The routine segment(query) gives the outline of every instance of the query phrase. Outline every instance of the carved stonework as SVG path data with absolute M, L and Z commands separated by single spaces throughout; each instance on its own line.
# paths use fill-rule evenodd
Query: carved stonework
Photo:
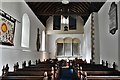
M 92 12 L 91 19 L 91 56 L 92 62 L 94 62 L 95 56 L 95 45 L 94 47 L 95 43 L 95 32 L 94 21 L 94 17 Z

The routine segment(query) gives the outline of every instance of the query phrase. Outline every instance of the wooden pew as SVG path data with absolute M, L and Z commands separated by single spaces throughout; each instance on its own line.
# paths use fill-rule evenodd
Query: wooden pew
M 17 71 L 15 72 L 8 72 L 6 76 L 44 76 L 45 71 Z M 51 71 L 47 71 L 47 74 L 51 74 Z
M 37 67 L 33 68 L 35 67 L 31 68 L 27 67 L 29 68 L 18 69 L 15 71 L 52 71 L 52 68 L 38 68 Z
M 12 79 L 23 80 L 21 79 L 26 80 L 34 80 L 32 79 L 38 80 L 36 79 L 40 80 L 44 80 L 42 79 L 48 77 L 49 80 L 53 74 L 56 74 L 52 72 L 54 71 L 52 70 L 56 70 L 52 68 L 56 67 L 55 66 L 55 64 L 46 62 L 44 63 L 45 62 L 40 62 L 35 65 L 32 65 L 30 60 L 29 62 L 29 66 L 26 66 L 26 62 L 24 61 L 22 65 L 22 67 L 23 68 L 19 69 L 19 64 L 18 63 L 14 65 L 14 72 L 9 72 L 9 70 L 8 72 L 9 68 L 7 63 L 6 67 L 3 67 L 3 74 L 2 79 L 7 79 L 5 80 L 10 79 L 14 78 Z M 47 73 L 47 74 L 44 73 L 48 72 Z
M 0 78 L 0 80 L 43 80 L 44 78 L 44 76 L 4 76 Z
M 120 72 L 117 71 L 83 71 L 84 74 L 86 72 L 87 74 L 87 76 L 120 76 Z
M 59 70 L 57 70 L 58 72 L 58 74 L 56 78 L 55 76 L 55 72 L 56 72 L 55 68 L 55 64 L 50 61 L 44 62 L 38 61 L 40 62 L 36 61 L 36 65 L 31 64 L 31 61 L 28 62 L 28 65 L 30 66 L 26 66 L 26 62 L 24 61 L 22 65 L 23 65 L 23 68 L 21 69 L 19 69 L 19 67 L 18 63 L 14 65 L 14 72 L 8 72 L 9 67 L 8 66 L 7 64 L 6 67 L 4 67 L 6 71 L 4 73 L 7 75 L 3 75 L 2 78 L 3 79 L 5 80 L 6 78 L 6 80 L 9 79 L 26 80 L 44 80 L 42 79 L 46 77 L 44 74 L 46 71 L 48 74 L 47 78 L 48 77 L 51 77 L 52 74 L 54 74 L 54 80 L 58 80 L 59 74 Z M 119 72 L 112 68 L 107 68 L 109 67 L 98 64 L 92 64 L 84 63 L 83 61 L 79 60 L 77 60 L 79 61 L 75 63 L 74 68 L 77 68 L 75 69 L 82 67 L 82 70 L 81 70 L 84 74 L 86 71 L 87 75 L 88 76 L 84 76 L 89 80 L 106 80 L 110 79 L 111 80 L 116 80 L 120 78 L 116 76 L 120 76 L 120 72 Z M 58 69 L 64 65 L 60 65 L 60 67 L 56 68 Z M 112 79 L 111 79 L 106 76 L 111 76 Z M 53 71 L 51 70 L 54 70 L 54 73 L 50 73 Z M 52 68 L 53 66 L 53 69 Z
M 90 80 L 120 80 L 120 76 L 87 76 L 87 78 L 85 79 Z
M 108 64 L 107 64 L 104 66 L 103 67 L 104 62 L 101 66 L 101 64 L 87 64 L 89 63 L 84 64 L 80 62 L 81 63 L 77 63 L 77 66 L 76 66 L 79 71 L 78 72 L 79 75 L 81 76 L 81 74 L 84 78 L 87 77 L 88 77 L 88 80 L 109 80 L 107 79 L 112 80 L 118 80 L 119 79 L 120 80 L 120 72 L 116 70 L 115 69 L 116 66 L 114 61 L 113 66 L 113 68 L 108 68 Z M 110 75 L 112 79 L 106 77 L 109 77 Z M 86 71 L 87 75 L 84 74 Z
M 76 64 L 78 65 L 75 67 L 80 67 L 78 68 L 82 67 L 82 70 L 85 71 L 102 71 L 100 70 L 105 71 L 112 71 L 116 69 L 110 68 L 109 68 L 105 66 L 98 64 L 90 64 L 86 63 L 88 64 Z

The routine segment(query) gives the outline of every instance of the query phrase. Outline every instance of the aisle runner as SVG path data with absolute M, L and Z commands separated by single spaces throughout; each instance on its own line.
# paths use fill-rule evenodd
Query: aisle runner
M 77 74 L 76 74 L 72 68 L 62 68 L 60 79 L 61 80 L 78 80 Z

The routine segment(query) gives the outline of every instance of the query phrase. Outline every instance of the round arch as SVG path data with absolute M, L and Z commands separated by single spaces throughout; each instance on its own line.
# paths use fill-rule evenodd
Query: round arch
M 73 38 L 68 37 L 64 38 L 64 43 L 72 43 L 72 39 Z
M 56 43 L 64 43 L 64 39 L 62 38 L 58 38 L 56 41 Z
M 73 38 L 72 41 L 72 43 L 80 43 L 80 40 L 77 38 Z

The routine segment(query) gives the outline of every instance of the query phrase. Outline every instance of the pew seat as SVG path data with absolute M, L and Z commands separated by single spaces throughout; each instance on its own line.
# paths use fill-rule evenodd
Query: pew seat
M 87 80 L 120 80 L 120 76 L 87 76 Z
M 0 80 L 43 80 L 44 76 L 6 76 L 4 77 L 5 76 L 1 77 L 1 79 Z
M 120 72 L 116 71 L 84 71 L 82 72 L 86 72 L 88 76 L 120 76 Z
M 52 71 L 52 68 L 44 68 L 46 67 L 42 68 L 32 67 L 34 68 L 27 67 L 29 68 L 18 69 L 15 71 Z
M 7 76 L 43 76 L 45 72 L 46 71 L 17 71 L 15 72 L 9 72 L 8 71 Z M 51 75 L 51 71 L 48 71 L 48 74 Z

